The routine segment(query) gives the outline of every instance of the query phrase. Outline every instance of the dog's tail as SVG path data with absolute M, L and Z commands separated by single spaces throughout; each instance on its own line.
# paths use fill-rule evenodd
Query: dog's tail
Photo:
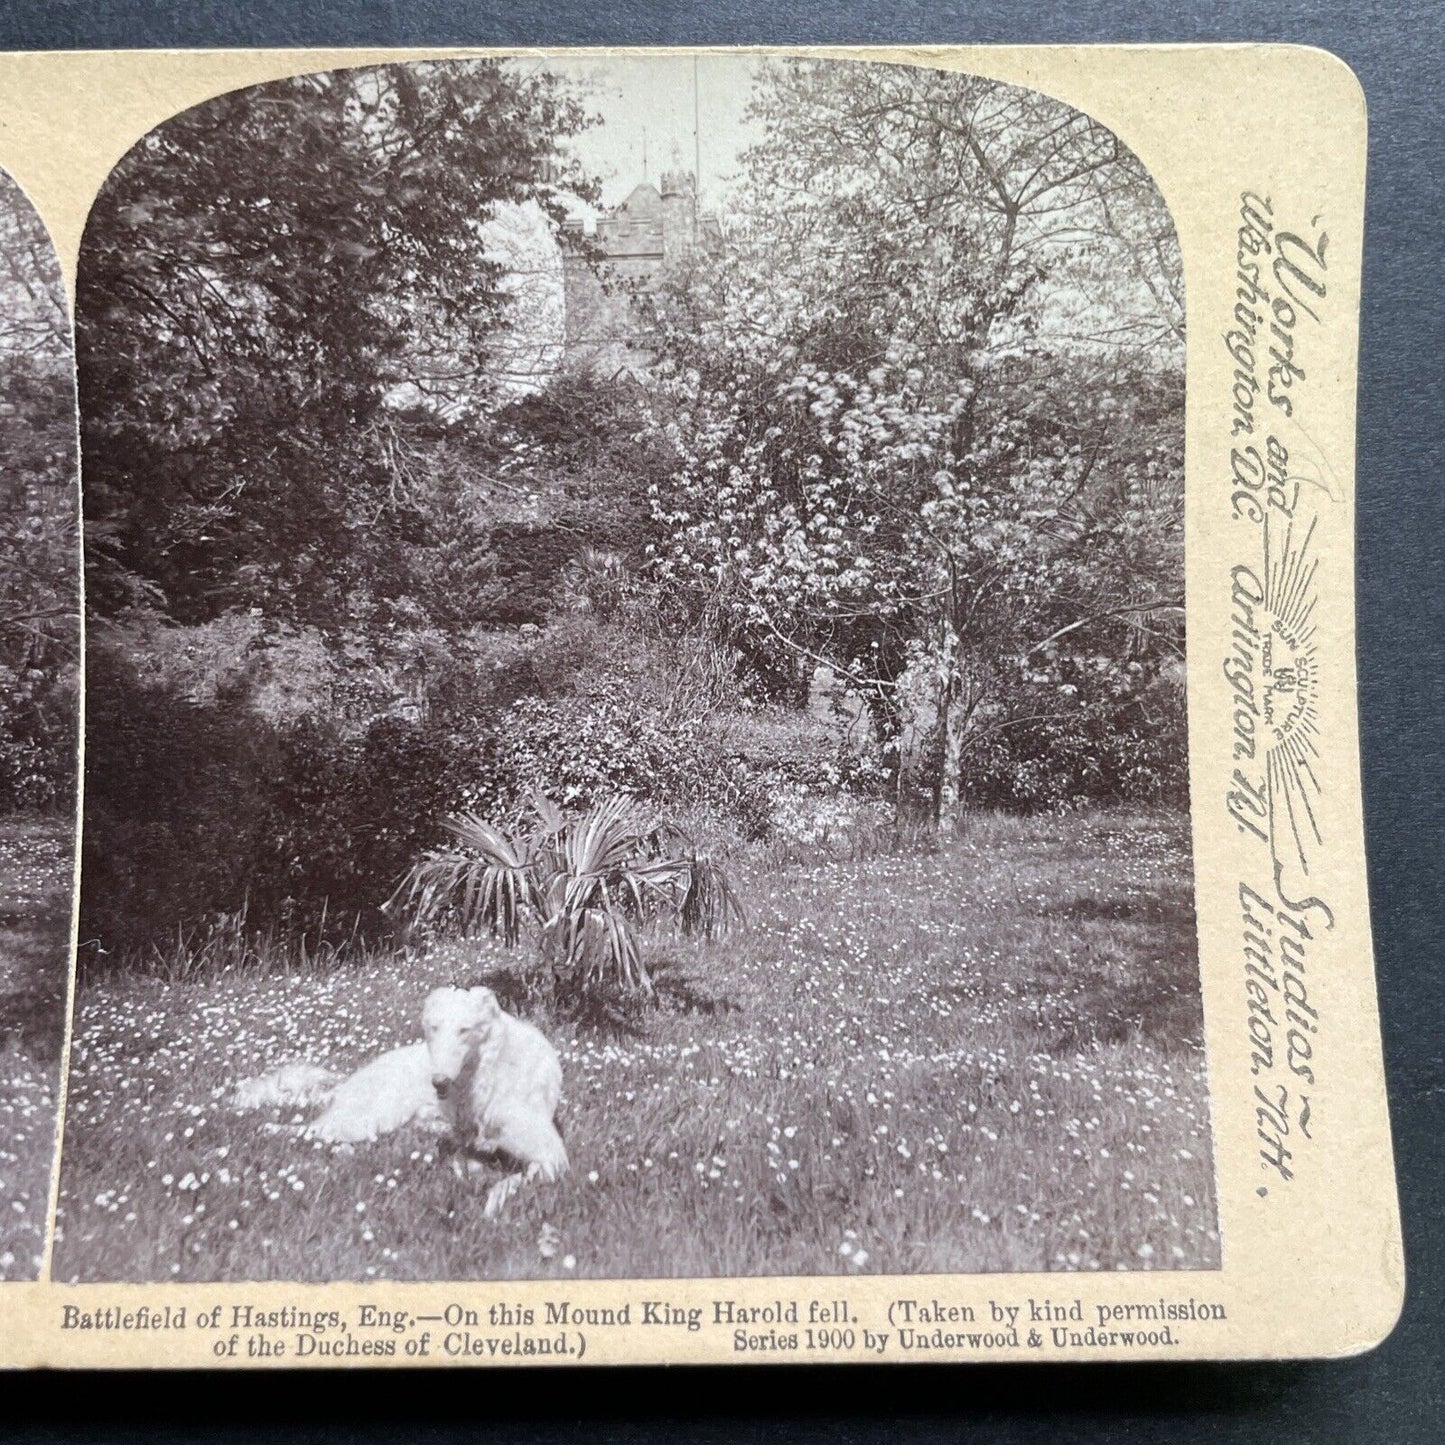
M 343 1076 L 320 1066 L 307 1063 L 291 1063 L 254 1078 L 244 1080 L 236 1085 L 231 1098 L 232 1106 L 238 1110 L 249 1111 L 282 1106 L 315 1106 L 327 1103 Z

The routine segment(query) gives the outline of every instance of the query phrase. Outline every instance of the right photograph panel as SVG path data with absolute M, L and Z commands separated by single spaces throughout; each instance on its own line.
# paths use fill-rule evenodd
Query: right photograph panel
M 77 324 L 87 562 L 87 766 L 79 970 L 53 1275 L 58 1281 L 607 1278 L 1216 1269 L 1220 1263 L 1188 807 L 1183 551 L 1185 348 L 1181 261 L 1171 218 L 1148 172 L 1109 129 L 1047 95 L 967 74 L 876 63 L 713 55 L 427 62 L 313 74 L 220 96 L 154 129 L 114 170 L 90 215 L 79 260 Z

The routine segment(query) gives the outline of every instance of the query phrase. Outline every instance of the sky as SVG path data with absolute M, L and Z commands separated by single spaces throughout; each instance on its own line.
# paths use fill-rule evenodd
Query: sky
M 695 153 L 700 161 L 700 198 L 704 208 L 716 208 L 726 201 L 730 178 L 738 173 L 740 152 L 760 136 L 757 128 L 744 119 L 752 78 L 760 62 L 748 56 L 718 54 L 697 56 L 615 56 L 550 58 L 519 62 L 555 73 L 582 86 L 588 111 L 600 115 L 602 122 L 569 142 L 586 170 L 601 179 L 603 208 L 615 207 L 644 177 L 644 145 L 647 178 L 656 184 L 664 169 L 693 170 Z M 697 135 L 694 143 L 694 73 L 697 81 Z
M 739 154 L 761 134 L 744 116 L 758 62 L 746 57 L 718 55 L 691 56 L 523 58 L 511 63 L 518 68 L 550 71 L 572 81 L 599 122 L 569 141 L 585 171 L 601 181 L 602 210 L 614 208 L 645 178 L 656 184 L 665 170 L 700 168 L 703 209 L 725 208 L 731 178 L 739 171 Z M 535 203 L 499 206 L 481 229 L 490 255 L 506 269 L 515 318 L 499 351 L 503 390 L 535 390 L 536 379 L 554 368 L 564 339 L 565 299 L 561 253 L 548 221 Z M 577 201 L 574 213 L 591 222 L 600 209 Z M 694 132 L 694 84 L 696 79 L 696 127 Z

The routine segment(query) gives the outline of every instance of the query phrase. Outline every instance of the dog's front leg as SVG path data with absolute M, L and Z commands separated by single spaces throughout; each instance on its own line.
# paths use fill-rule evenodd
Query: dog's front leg
M 524 1184 L 535 1180 L 541 1172 L 540 1166 L 534 1162 L 523 1172 L 511 1174 L 494 1184 L 489 1192 L 484 1209 L 484 1217 L 488 1219 L 496 1218 L 514 1194 L 518 1192 Z
M 505 1177 L 493 1185 L 489 1191 L 483 1212 L 484 1219 L 495 1219 L 501 1212 L 507 1203 L 523 1182 L 523 1175 L 515 1174 Z

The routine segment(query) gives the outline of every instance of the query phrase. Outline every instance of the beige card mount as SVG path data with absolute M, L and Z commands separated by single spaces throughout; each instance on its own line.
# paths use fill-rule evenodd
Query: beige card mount
M 0 1361 L 12 1368 L 1265 1358 L 1354 1354 L 1390 1332 L 1405 1289 L 1375 999 L 1360 801 L 1354 627 L 1354 432 L 1366 135 L 1365 99 L 1347 67 L 1321 50 L 1248 45 L 779 50 L 130 52 L 0 55 L 0 166 L 48 229 L 74 317 L 86 547 L 84 840 L 62 1078 L 24 1128 L 58 1141 L 34 1269 L 14 1254 L 0 1288 Z M 36 284 L 14 250 L 0 298 L 13 311 Z M 11 419 L 48 402 L 9 380 Z

